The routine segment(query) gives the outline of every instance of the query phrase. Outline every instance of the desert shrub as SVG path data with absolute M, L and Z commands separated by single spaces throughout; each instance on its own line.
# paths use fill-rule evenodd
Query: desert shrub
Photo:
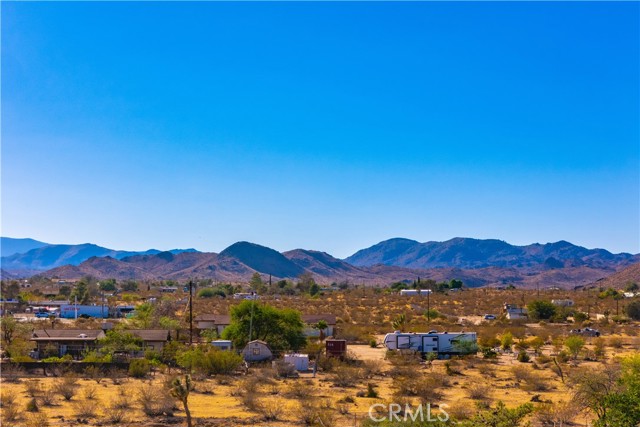
M 311 387 L 303 382 L 301 381 L 295 381 L 290 384 L 285 393 L 286 396 L 294 399 L 303 400 L 307 399 L 311 397 Z
M 211 349 L 205 352 L 201 347 L 184 351 L 178 354 L 177 360 L 178 365 L 192 372 L 196 371 L 200 371 L 210 375 L 212 374 L 227 375 L 231 374 L 244 363 L 242 356 L 234 352 L 228 351 L 223 351 L 216 349 Z
M 537 407 L 533 416 L 533 421 L 538 425 L 547 427 L 571 425 L 571 421 L 574 420 L 580 411 L 580 408 L 572 402 L 567 403 L 563 402 L 551 404 L 544 404 Z
M 95 418 L 97 414 L 97 410 L 98 404 L 95 400 L 87 401 L 89 400 L 84 400 L 75 403 L 73 407 L 74 407 L 74 415 L 78 418 L 84 420 L 91 418 Z
M 37 412 L 39 411 L 39 407 L 36 398 L 32 398 L 27 402 L 26 407 L 26 411 L 29 412 Z
M 106 412 L 106 418 L 109 423 L 112 424 L 118 425 L 127 423 L 127 410 L 113 406 L 111 406 Z
M 92 366 L 88 366 L 84 369 L 83 374 L 86 379 L 90 379 L 94 380 L 98 385 L 105 378 L 104 374 L 99 367 L 91 365 Z M 85 358 L 85 362 L 89 362 L 86 360 Z
M 88 400 L 93 400 L 95 399 L 97 394 L 97 390 L 95 386 L 90 385 L 88 386 L 84 386 L 82 390 L 84 398 Z
M 284 362 L 284 360 L 279 360 L 274 363 L 275 371 L 277 376 L 282 378 L 293 377 L 299 376 L 298 375 L 294 365 L 290 363 Z
M 131 400 L 129 396 L 124 394 L 122 394 L 115 398 L 115 399 L 111 405 L 113 409 L 120 410 L 127 410 L 131 409 Z M 121 393 L 123 393 L 123 390 L 120 390 Z
M 552 360 L 549 356 L 543 355 L 542 354 L 536 357 L 536 362 L 543 365 L 550 363 Z
M 547 391 L 549 387 L 548 381 L 538 374 L 534 372 L 523 366 L 516 366 L 512 368 L 512 372 L 515 378 L 520 385 L 523 390 L 530 391 Z
M 375 387 L 372 383 L 368 383 L 367 386 L 367 390 L 368 391 L 364 392 L 362 397 L 371 398 L 376 398 L 379 396 L 377 390 L 376 392 Z
M 22 411 L 15 402 L 11 404 L 3 404 L 2 409 L 0 412 L 2 421 L 4 425 L 12 425 L 16 421 L 17 421 L 22 413 Z
M 622 338 L 618 337 L 610 337 L 608 341 L 609 346 L 616 349 L 619 349 L 623 347 L 623 342 Z
M 37 380 L 30 380 L 25 383 L 25 390 L 30 397 L 35 397 L 41 393 L 41 385 L 39 381 Z
M 282 402 L 274 401 L 260 401 L 257 407 L 258 411 L 263 417 L 264 421 L 277 421 L 281 419 L 284 412 L 284 408 Z
M 152 417 L 165 415 L 169 416 L 173 415 L 175 404 L 174 400 L 170 397 L 168 393 L 151 385 L 147 385 L 139 388 L 137 394 L 137 401 L 146 415 Z
M 64 399 L 68 401 L 72 399 L 76 394 L 78 385 L 77 384 L 77 379 L 72 376 L 65 376 L 55 382 L 53 387 L 56 393 L 61 395 Z
M 444 365 L 446 374 L 450 376 L 457 375 L 461 375 L 458 364 L 457 362 L 452 360 L 453 361 L 446 361 Z
M 364 377 L 371 378 L 382 374 L 384 363 L 380 360 L 367 360 L 362 363 L 363 373 Z
M 128 372 L 129 376 L 136 378 L 145 378 L 149 374 L 150 370 L 150 365 L 147 359 L 133 359 L 130 363 Z
M 477 367 L 480 374 L 486 377 L 490 377 L 494 378 L 496 376 L 495 369 L 492 365 L 488 364 L 484 364 Z
M 556 358 L 558 362 L 563 363 L 567 363 L 570 359 L 570 354 L 563 350 L 559 352 Z
M 2 380 L 11 383 L 18 383 L 24 375 L 24 369 L 18 365 L 10 364 L 3 364 L 2 371 Z
M 43 388 L 42 391 L 40 398 L 42 405 L 47 406 L 52 406 L 55 402 L 55 391 L 51 388 Z
M 491 386 L 486 383 L 476 383 L 469 386 L 467 390 L 469 397 L 474 400 L 484 400 L 489 399 L 491 392 Z
M 0 407 L 4 408 L 8 406 L 14 405 L 16 402 L 17 396 L 14 389 L 4 387 L 0 395 Z
M 252 411 L 254 411 L 258 409 L 258 405 L 257 394 L 254 390 L 249 390 L 241 395 L 241 399 L 244 406 L 248 409 Z
M 49 427 L 50 423 L 47 414 L 43 413 L 35 413 L 28 416 L 26 420 L 26 427 Z
M 334 385 L 338 387 L 351 387 L 355 385 L 362 377 L 362 373 L 360 369 L 346 366 L 340 366 L 333 370 L 333 374 L 331 380 Z
M 497 357 L 497 352 L 492 349 L 494 348 L 488 347 L 481 347 L 480 350 L 482 354 L 484 359 L 496 359 Z
M 522 363 L 528 363 L 530 360 L 530 358 L 526 351 L 522 351 L 518 353 L 517 360 Z
M 439 401 L 443 395 L 438 386 L 432 379 L 428 377 L 412 376 L 414 377 L 402 378 L 396 378 L 393 382 L 396 388 L 394 396 L 399 397 L 405 396 L 414 397 L 418 397 L 423 403 L 427 403 Z
M 335 424 L 335 417 L 333 411 L 329 409 L 325 409 L 318 406 L 302 404 L 301 409 L 299 412 L 301 421 L 305 426 L 314 427 L 333 427 Z

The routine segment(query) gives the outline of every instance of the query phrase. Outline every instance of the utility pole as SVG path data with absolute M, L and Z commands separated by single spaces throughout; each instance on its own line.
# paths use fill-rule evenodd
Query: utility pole
M 189 283 L 189 315 L 190 331 L 189 342 L 190 346 L 192 345 L 193 341 L 193 306 L 192 302 L 193 290 L 193 282 L 190 278 Z
M 431 289 L 428 289 L 427 292 L 427 316 L 428 324 L 430 324 L 430 299 Z
M 255 303 L 255 299 L 253 299 L 252 302 L 250 320 L 250 325 L 249 338 L 249 342 L 253 341 L 252 340 L 253 319 L 253 315 Z

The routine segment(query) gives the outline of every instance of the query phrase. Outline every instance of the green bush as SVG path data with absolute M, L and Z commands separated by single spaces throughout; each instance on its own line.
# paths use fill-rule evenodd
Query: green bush
M 232 373 L 241 366 L 243 362 L 243 357 L 234 352 L 218 350 L 219 349 L 209 349 L 205 352 L 202 348 L 197 348 L 184 351 L 178 354 L 177 359 L 178 365 L 190 371 L 200 371 L 209 375 L 222 374 L 228 374 Z
M 150 366 L 149 362 L 145 359 L 135 359 L 130 362 L 129 368 L 129 376 L 136 378 L 143 378 L 147 376 L 150 371 Z
M 526 351 L 520 351 L 522 352 L 518 353 L 517 360 L 520 362 L 524 363 L 528 363 L 530 360 L 530 358 Z

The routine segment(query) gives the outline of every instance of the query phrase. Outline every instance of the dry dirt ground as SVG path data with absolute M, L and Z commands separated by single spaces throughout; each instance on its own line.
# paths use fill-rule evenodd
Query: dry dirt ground
M 378 364 L 378 374 L 361 381 L 355 387 L 338 387 L 334 385 L 331 374 L 319 372 L 315 377 L 310 373 L 304 373 L 300 377 L 284 380 L 271 378 L 268 369 L 250 371 L 248 376 L 220 379 L 214 378 L 195 380 L 196 387 L 189 399 L 190 409 L 199 426 L 302 426 L 306 407 L 319 407 L 323 412 L 331 413 L 334 427 L 358 426 L 368 415 L 369 407 L 375 403 L 387 404 L 399 399 L 393 395 L 396 387 L 390 374 L 391 364 L 385 357 L 385 349 L 353 344 L 349 349 L 358 359 Z M 453 362 L 454 368 L 460 373 L 448 376 L 449 386 L 442 389 L 442 396 L 438 404 L 448 404 L 448 412 L 461 416 L 475 413 L 478 402 L 492 404 L 501 399 L 509 407 L 532 401 L 548 402 L 556 406 L 568 401 L 570 394 L 568 389 L 551 369 L 533 369 L 531 364 L 518 363 L 512 354 L 503 354 L 495 361 L 489 362 L 479 358 Z M 174 418 L 161 417 L 149 418 L 143 413 L 137 400 L 140 388 L 149 385 L 162 390 L 166 375 L 157 374 L 149 380 L 127 379 L 123 384 L 115 385 L 108 379 L 100 380 L 78 379 L 78 393 L 68 402 L 58 395 L 52 406 L 40 405 L 40 411 L 48 416 L 51 427 L 76 425 L 97 426 L 113 425 L 108 422 L 109 406 L 123 395 L 133 406 L 127 411 L 125 420 L 117 425 L 146 426 L 184 425 L 184 411 L 179 403 Z M 57 378 L 24 378 L 18 383 L 2 382 L 2 394 L 15 394 L 19 408 L 25 408 L 30 398 L 27 392 L 27 383 L 37 382 L 41 388 L 52 388 Z M 523 366 L 543 381 L 545 390 L 530 390 L 526 383 L 515 381 L 513 366 Z M 432 364 L 422 363 L 415 366 L 416 375 L 445 375 L 445 361 L 436 360 Z M 80 420 L 77 415 L 78 405 L 88 400 L 96 403 L 96 417 Z M 254 405 L 277 412 L 277 421 L 266 421 L 264 409 L 249 410 L 246 397 L 248 391 L 255 392 Z M 357 397 L 358 392 L 366 391 L 368 382 L 373 384 L 380 397 L 376 398 Z M 23 412 L 21 419 L 2 426 L 30 427 L 27 413 Z M 482 398 L 470 398 L 472 388 L 484 385 Z M 580 367 L 594 368 L 599 362 L 581 362 Z M 245 384 L 255 375 L 264 379 L 249 386 Z M 619 354 L 631 352 L 635 348 L 630 346 L 619 350 Z M 87 390 L 95 390 L 95 397 L 87 399 Z M 579 422 L 585 423 L 582 414 Z M 609 358 L 615 356 L 610 350 Z

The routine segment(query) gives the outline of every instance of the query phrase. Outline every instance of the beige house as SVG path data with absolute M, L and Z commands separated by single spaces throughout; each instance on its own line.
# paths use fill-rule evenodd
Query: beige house
M 94 350 L 97 346 L 97 341 L 105 336 L 104 330 L 59 329 L 44 329 L 33 331 L 31 339 L 37 346 L 37 358 L 44 358 L 47 351 L 55 354 L 59 357 L 69 354 L 75 358 L 79 358 L 87 351 Z
M 315 328 L 315 326 L 319 321 L 323 320 L 327 323 L 328 327 L 324 331 L 324 337 L 334 336 L 335 329 L 336 323 L 336 316 L 332 314 L 317 314 L 315 315 L 302 315 L 301 318 L 305 325 L 304 334 L 309 337 L 316 337 L 320 336 L 320 330 Z
M 142 339 L 143 343 L 143 350 L 154 350 L 158 352 L 161 352 L 165 344 L 171 339 L 169 330 L 165 330 L 161 329 L 155 330 L 147 329 L 149 330 L 127 330 L 127 332 Z
M 195 317 L 194 320 L 196 323 L 196 328 L 200 330 L 215 329 L 217 330 L 218 335 L 221 335 L 223 330 L 230 324 L 230 315 L 208 314 L 202 314 Z

